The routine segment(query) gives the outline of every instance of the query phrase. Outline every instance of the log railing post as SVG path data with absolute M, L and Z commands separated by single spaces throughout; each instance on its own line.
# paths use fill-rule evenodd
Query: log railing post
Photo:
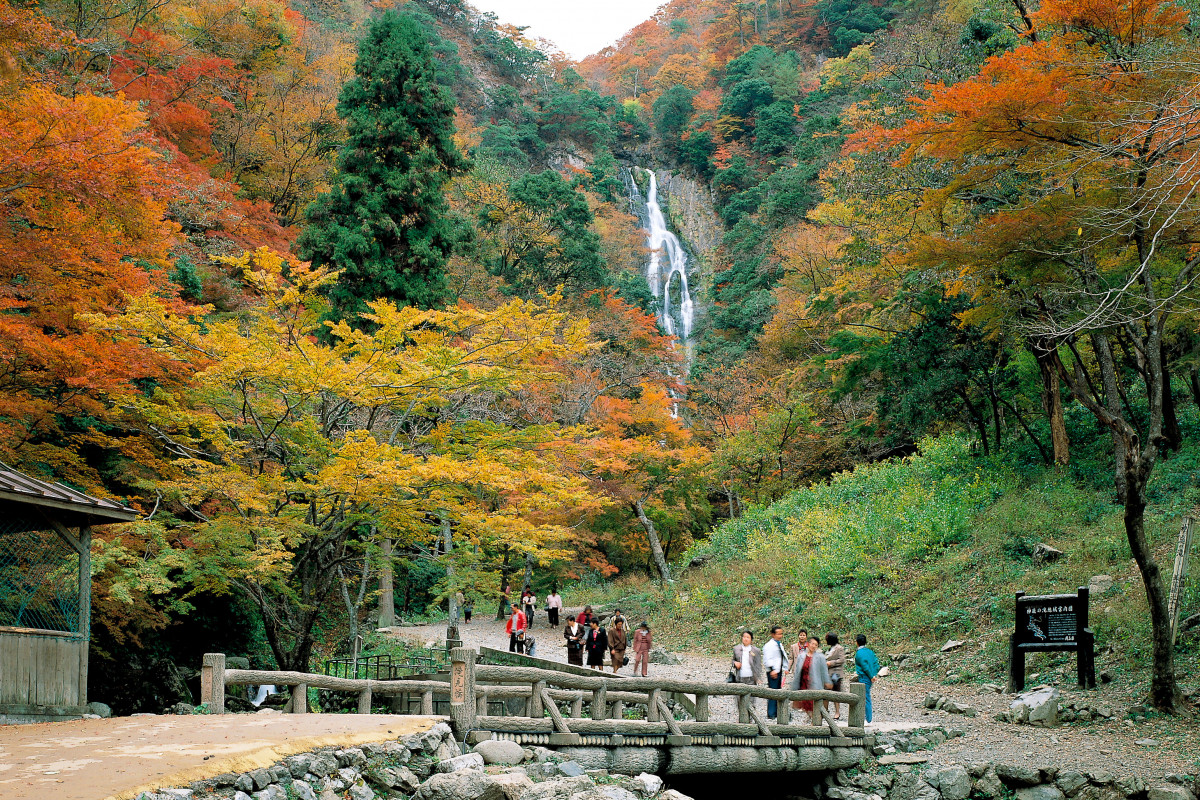
M 790 725 L 790 720 L 791 700 L 779 700 L 777 703 L 777 725 Z
M 606 683 L 602 683 L 600 687 L 593 692 L 591 715 L 591 719 L 602 720 L 607 719 Z
M 225 680 L 225 666 L 226 658 L 223 653 L 208 653 L 203 655 L 201 675 L 201 700 L 208 705 L 208 713 L 213 714 L 224 714 Z
M 528 706 L 529 710 L 529 716 L 534 719 L 541 719 L 544 715 L 543 693 L 547 686 L 547 682 L 543 680 L 533 683 L 530 699 Z
M 476 717 L 479 712 L 476 695 L 475 682 L 475 666 L 477 654 L 472 648 L 456 647 L 451 650 L 450 701 L 449 705 L 451 719 L 460 738 L 465 738 L 466 733 L 475 727 Z M 482 713 L 486 714 L 486 692 L 482 694 L 484 706 Z M 432 696 L 429 703 L 432 707 Z
M 370 714 L 372 702 L 372 690 L 368 681 L 367 688 L 363 689 L 358 695 L 358 699 L 357 714 Z
M 646 721 L 650 722 L 659 722 L 659 702 L 661 695 L 661 690 L 656 688 L 648 691 L 647 702 Z
M 308 712 L 307 684 L 302 683 L 293 687 L 291 703 L 289 709 L 291 713 L 298 714 L 303 714 Z
M 751 722 L 749 710 L 752 699 L 748 694 L 741 694 L 737 696 L 737 700 L 739 723 L 744 724 Z
M 476 716 L 484 716 L 488 715 L 488 693 L 486 688 L 478 688 L 476 691 Z
M 572 701 L 571 714 L 572 718 L 583 718 L 583 693 L 580 689 Z
M 695 697 L 695 717 L 698 722 L 709 722 L 709 695 L 697 693 Z
M 434 707 L 433 703 L 434 699 L 432 690 L 426 690 L 422 692 L 421 703 L 421 714 L 428 716 L 433 714 Z
M 848 714 L 848 725 L 852 728 L 862 728 L 865 724 L 865 701 L 866 687 L 863 683 L 855 681 L 849 684 L 850 692 L 855 695 L 855 700 L 849 705 Z

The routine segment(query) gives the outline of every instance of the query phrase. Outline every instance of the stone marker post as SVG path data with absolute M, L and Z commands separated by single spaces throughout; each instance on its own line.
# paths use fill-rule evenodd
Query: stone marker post
M 209 714 L 224 714 L 225 683 L 225 666 L 226 658 L 224 653 L 208 653 L 203 655 L 201 675 L 201 702 L 207 704 Z
M 477 654 L 474 649 L 463 647 L 456 647 L 451 650 L 450 697 L 450 715 L 455 734 L 460 741 L 465 741 L 466 734 L 476 726 L 476 711 L 475 670 Z

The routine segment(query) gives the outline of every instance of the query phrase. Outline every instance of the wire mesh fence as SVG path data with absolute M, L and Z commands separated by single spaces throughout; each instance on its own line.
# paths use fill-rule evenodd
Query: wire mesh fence
M 29 518 L 16 517 L 0 520 L 0 625 L 79 633 L 80 592 L 79 587 L 79 555 L 54 531 L 39 530 L 43 525 Z

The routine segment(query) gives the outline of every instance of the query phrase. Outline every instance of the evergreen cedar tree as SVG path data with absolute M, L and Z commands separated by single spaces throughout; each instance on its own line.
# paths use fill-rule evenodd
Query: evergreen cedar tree
M 339 155 L 333 187 L 307 209 L 307 226 L 297 242 L 300 253 L 316 267 L 340 270 L 340 277 L 328 291 L 335 315 L 350 319 L 366 309 L 367 301 L 384 298 L 400 304 L 429 308 L 441 305 L 449 295 L 444 270 L 452 249 L 466 237 L 466 227 L 452 214 L 443 189 L 452 176 L 465 170 L 468 164 L 453 142 L 455 100 L 437 82 L 426 29 L 412 18 L 389 11 L 374 22 L 359 46 L 354 78 L 347 83 L 339 98 L 338 113 L 347 123 L 347 140 Z

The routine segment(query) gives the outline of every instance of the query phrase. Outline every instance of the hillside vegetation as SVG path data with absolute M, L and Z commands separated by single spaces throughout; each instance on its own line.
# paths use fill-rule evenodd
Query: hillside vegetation
M 719 526 L 705 543 L 693 547 L 681 561 L 692 565 L 668 589 L 631 576 L 603 586 L 585 582 L 574 588 L 575 602 L 600 602 L 653 622 L 655 639 L 670 648 L 725 654 L 743 626 L 764 638 L 773 624 L 782 624 L 792 636 L 802 626 L 812 633 L 867 634 L 882 654 L 934 651 L 949 639 L 968 640 L 970 656 L 960 675 L 998 681 L 1005 676 L 1008 634 L 1013 630 L 1013 592 L 1062 593 L 1087 584 L 1093 575 L 1111 575 L 1113 588 L 1093 598 L 1091 622 L 1100 650 L 1113 649 L 1115 663 L 1143 679 L 1150 647 L 1145 595 L 1131 559 L 1118 506 L 1109 491 L 1096 487 L 1077 474 L 1034 466 L 1019 470 L 1007 459 L 980 456 L 961 435 L 924 439 L 919 454 L 855 468 Z M 1160 466 L 1151 488 L 1154 500 L 1148 521 L 1158 555 L 1168 562 L 1176 544 L 1180 515 L 1200 501 L 1200 448 L 1188 447 Z M 1200 642 L 1194 634 L 1180 637 L 1180 663 L 1194 664 L 1200 656 Z M 1066 553 L 1054 562 L 1036 565 L 1031 554 L 1040 542 Z M 1194 581 L 1184 597 L 1187 608 L 1200 601 L 1200 590 Z

